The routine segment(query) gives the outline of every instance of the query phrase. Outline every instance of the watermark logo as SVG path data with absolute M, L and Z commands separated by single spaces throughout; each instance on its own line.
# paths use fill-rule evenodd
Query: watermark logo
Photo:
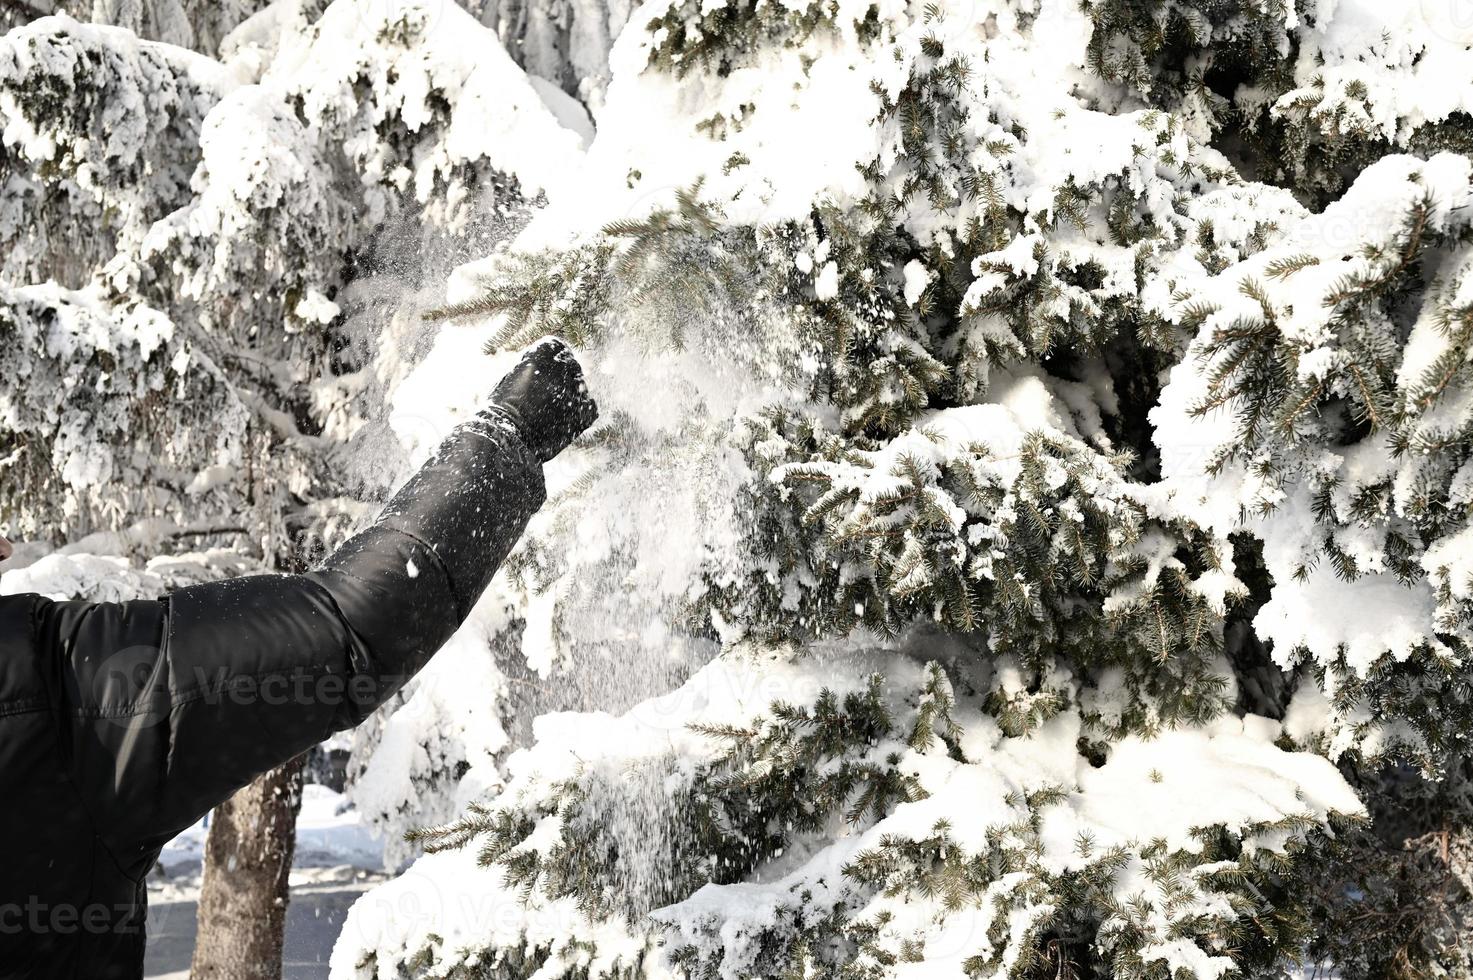
M 130 903 L 111 904 L 98 902 L 83 905 L 72 903 L 50 903 L 33 894 L 24 900 L 0 903 L 0 936 L 41 935 L 67 936 L 80 934 L 99 935 L 136 935 L 142 930 L 143 918 L 139 909 Z
M 1473 44 L 1473 0 L 1420 0 L 1420 11 L 1423 19 L 1434 34 L 1443 39 L 1461 45 Z
M 233 668 L 236 658 L 223 653 L 214 664 L 197 664 L 183 669 L 169 662 L 157 646 L 133 646 L 107 656 L 81 687 L 91 695 L 80 702 L 100 721 L 133 731 L 166 724 L 178 700 L 181 704 L 196 703 L 212 709 L 222 706 L 287 709 L 292 708 L 342 711 L 352 718 L 364 716 L 402 686 L 407 677 L 345 672 L 320 665 L 295 665 L 259 674 L 239 673 Z

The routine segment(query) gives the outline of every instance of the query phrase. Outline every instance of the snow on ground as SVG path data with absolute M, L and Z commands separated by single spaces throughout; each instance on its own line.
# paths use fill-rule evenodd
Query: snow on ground
M 383 843 L 372 836 L 343 796 L 324 786 L 307 785 L 298 822 L 296 858 L 290 880 L 291 893 L 285 941 L 284 976 L 288 980 L 315 980 L 328 977 L 328 958 L 350 906 L 367 890 L 388 878 L 382 866 Z M 146 976 L 152 980 L 187 980 L 194 943 L 202 861 L 207 830 L 203 821 L 174 838 L 163 850 L 158 867 L 149 880 L 149 908 Z

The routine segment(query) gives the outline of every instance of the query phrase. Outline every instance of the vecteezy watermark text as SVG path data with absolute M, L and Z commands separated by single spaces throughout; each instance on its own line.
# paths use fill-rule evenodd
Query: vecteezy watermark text
M 141 931 L 143 919 L 131 903 L 108 904 L 97 902 L 84 905 L 45 902 L 38 896 L 32 895 L 23 902 L 0 902 L 0 935 L 41 934 L 69 935 L 78 933 L 95 934 L 135 934 Z

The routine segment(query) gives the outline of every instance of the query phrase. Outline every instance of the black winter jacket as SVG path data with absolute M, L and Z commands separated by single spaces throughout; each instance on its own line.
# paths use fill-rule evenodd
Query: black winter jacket
M 157 601 L 102 604 L 51 601 L 34 595 L 0 597 L 0 977 L 134 980 L 143 976 L 146 878 L 166 842 L 261 773 L 287 761 L 336 731 L 355 725 L 402 686 L 455 632 L 545 497 L 541 463 L 510 425 L 486 414 L 459 428 L 371 526 L 308 575 L 252 577 L 186 588 Z

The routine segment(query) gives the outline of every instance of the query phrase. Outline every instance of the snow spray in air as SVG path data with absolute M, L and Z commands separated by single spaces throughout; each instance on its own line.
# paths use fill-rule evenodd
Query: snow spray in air
M 586 814 L 599 821 L 598 838 L 609 850 L 625 911 L 637 916 L 674 898 L 672 875 L 684 862 L 671 811 L 682 805 L 667 786 L 674 755 L 664 751 L 690 706 L 658 701 L 719 652 L 719 642 L 689 634 L 687 612 L 706 587 L 749 562 L 750 532 L 741 499 L 743 486 L 754 477 L 736 446 L 744 417 L 767 405 L 794 400 L 779 380 L 795 360 L 751 324 L 752 310 L 732 310 L 691 325 L 682 348 L 654 347 L 632 324 L 580 354 L 603 417 L 587 452 L 570 454 L 548 466 L 550 501 L 529 532 L 528 553 L 533 562 L 546 562 L 545 590 L 531 597 L 524 646 L 529 666 L 564 679 L 566 699 L 558 708 L 633 713 L 631 738 L 646 741 L 650 751 L 637 753 L 644 761 L 619 773 L 588 773 Z M 703 696 L 699 690 L 683 689 L 677 698 Z
M 422 732 L 397 741 L 417 759 L 429 740 L 430 769 L 468 764 L 533 743 L 533 719 L 554 711 L 633 712 L 631 735 L 652 750 L 633 754 L 645 761 L 620 772 L 589 774 L 587 812 L 599 821 L 599 836 L 619 873 L 624 909 L 637 915 L 669 898 L 671 869 L 682 863 L 671 813 L 683 804 L 665 789 L 673 755 L 660 751 L 683 726 L 689 705 L 648 700 L 681 689 L 676 699 L 702 696 L 680 684 L 720 651 L 719 641 L 690 632 L 688 612 L 710 582 L 730 578 L 751 564 L 742 490 L 754 477 L 736 443 L 744 433 L 742 419 L 771 404 L 797 404 L 800 395 L 786 386 L 801 358 L 792 333 L 751 309 L 704 309 L 680 330 L 685 342 L 677 349 L 655 336 L 633 308 L 578 352 L 602 418 L 581 445 L 546 466 L 548 501 L 530 525 L 507 574 L 499 577 L 522 622 L 468 623 L 470 630 L 504 631 L 492 641 L 506 683 L 500 713 L 506 739 L 495 746 L 479 733 Z M 420 333 L 403 326 L 376 334 L 407 353 L 384 349 L 379 360 L 405 379 L 392 386 L 394 440 L 421 456 L 481 402 L 517 354 L 508 350 L 488 359 L 480 352 L 498 324 L 444 324 Z M 405 756 L 390 752 L 400 765 L 383 764 L 383 787 L 354 789 L 354 800 L 386 814 L 386 829 L 400 832 L 406 804 L 417 827 L 451 819 L 502 777 L 487 764 L 442 798 L 402 772 Z M 431 699 L 447 703 L 418 713 L 426 724 L 466 727 L 464 696 L 448 691 Z M 354 748 L 359 759 L 374 751 L 372 730 Z M 426 673 L 425 684 L 449 683 L 437 673 L 442 654 Z M 431 349 L 421 356 L 411 351 L 427 341 Z

